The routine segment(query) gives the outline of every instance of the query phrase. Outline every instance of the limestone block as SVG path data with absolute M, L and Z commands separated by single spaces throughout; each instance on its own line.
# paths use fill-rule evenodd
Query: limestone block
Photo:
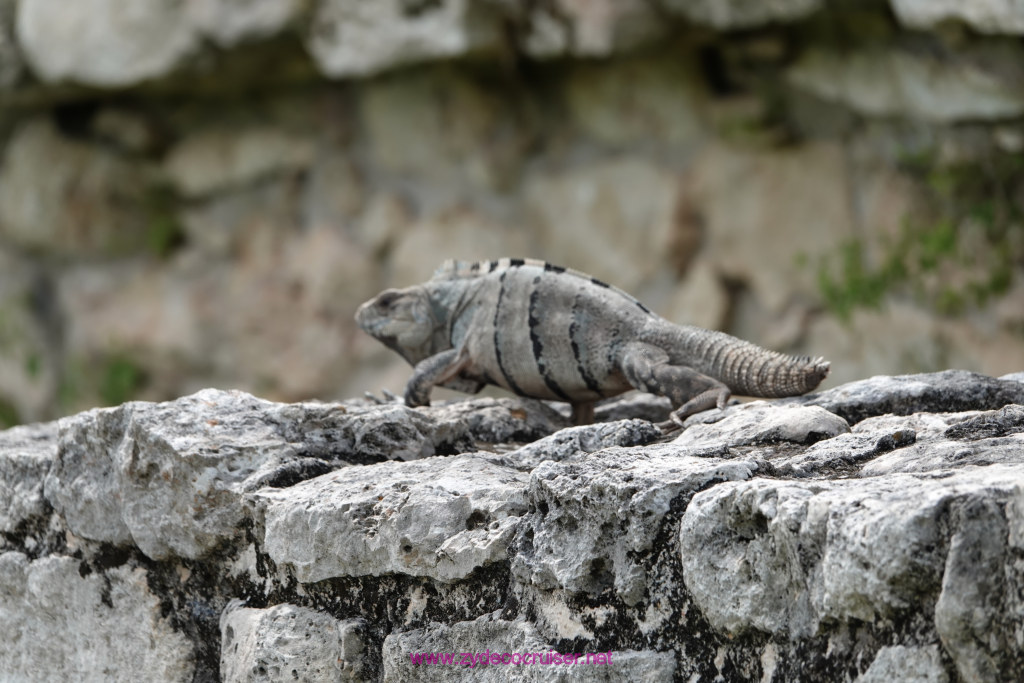
M 213 285 L 209 273 L 198 268 L 178 268 L 173 265 L 155 266 L 149 263 L 123 262 L 98 268 L 90 264 L 65 268 L 57 281 L 56 298 L 65 314 L 65 351 L 70 355 L 80 357 L 98 356 L 112 349 L 133 349 L 150 361 L 149 371 L 156 375 L 165 374 L 156 365 L 158 357 L 188 358 L 209 351 L 204 348 L 200 314 L 192 304 L 210 295 Z M 165 372 L 181 372 L 185 363 L 179 362 Z
M 268 201 L 253 199 L 261 190 L 244 193 L 251 205 L 229 195 L 186 214 L 186 228 L 206 254 L 191 253 L 158 264 L 142 261 L 68 267 L 59 274 L 57 296 L 65 315 L 65 352 L 70 368 L 120 353 L 138 365 L 148 379 L 143 397 L 156 400 L 187 393 L 208 383 L 244 387 L 278 398 L 332 397 L 355 360 L 350 353 L 356 331 L 351 315 L 357 305 L 381 289 L 375 265 L 343 231 L 329 225 L 309 229 L 284 239 L 288 226 L 274 223 L 282 211 L 272 200 L 288 197 L 284 187 L 262 187 Z M 238 249 L 232 268 L 222 260 L 207 258 Z
M 687 324 L 710 329 L 722 329 L 729 306 L 729 296 L 713 264 L 706 258 L 697 258 L 671 294 L 664 311 L 659 312 L 667 319 L 678 324 Z
M 182 195 L 191 198 L 207 195 L 257 180 L 270 175 L 304 169 L 310 165 L 314 154 L 314 142 L 310 136 L 291 133 L 269 125 L 243 128 L 208 129 L 189 136 L 169 152 L 165 167 L 168 177 Z
M 798 267 L 801 258 L 813 262 L 818 255 L 834 251 L 842 242 L 855 234 L 855 224 L 848 193 L 848 171 L 842 147 L 822 141 L 787 150 L 753 152 L 722 145 L 712 145 L 697 158 L 691 171 L 692 195 L 695 210 L 703 217 L 705 241 L 698 258 L 712 264 L 717 273 L 747 284 L 753 295 L 770 316 L 778 316 L 798 293 L 817 292 L 814 269 Z
M 49 506 L 43 494 L 43 483 L 55 457 L 57 446 L 57 426 L 55 422 L 17 427 L 0 432 L 0 532 L 11 533 L 28 523 L 35 521 L 47 514 Z
M 971 315 L 960 318 L 941 318 L 930 312 L 924 306 L 902 301 L 895 294 L 885 301 L 879 310 L 859 309 L 853 311 L 847 323 L 831 316 L 822 316 L 812 320 L 808 327 L 807 347 L 811 349 L 830 349 L 829 357 L 842 358 L 842 362 L 834 363 L 832 380 L 837 383 L 853 381 L 868 376 L 907 372 L 929 372 L 948 367 L 965 368 L 993 376 L 1001 375 L 1024 366 L 1024 350 L 1010 320 L 1005 326 L 985 315 Z M 1005 311 L 1020 309 L 1019 300 L 1006 298 Z M 993 315 L 1001 316 L 997 303 Z
M 806 676 L 865 681 L 1024 680 L 1019 644 L 1024 640 L 1024 385 L 1022 372 L 995 379 L 959 370 L 923 375 L 872 378 L 809 396 L 733 406 L 692 417 L 675 443 L 645 420 L 664 418 L 665 401 L 632 394 L 606 403 L 599 414 L 619 421 L 576 427 L 547 403 L 516 398 L 476 398 L 418 408 L 354 398 L 341 404 L 275 404 L 235 392 L 209 390 L 165 404 L 132 403 L 0 433 L 0 670 L 15 680 L 190 680 L 197 677 L 239 679 L 473 680 L 796 680 Z M 547 653 L 565 650 L 606 654 L 605 661 L 563 665 L 484 662 L 479 653 Z M 415 662 L 417 654 L 467 653 L 453 664 Z
M 477 568 L 506 559 L 507 547 L 526 509 L 527 475 L 471 454 L 398 465 L 389 463 L 351 468 L 309 480 L 285 490 L 264 489 L 250 496 L 264 530 L 262 541 L 266 551 L 279 567 L 289 567 L 300 582 L 311 583 L 334 577 L 398 573 L 452 581 L 464 578 Z
M 493 260 L 500 257 L 534 253 L 534 240 L 521 229 L 501 224 L 471 209 L 455 208 L 413 222 L 396 242 L 390 259 L 395 273 L 400 275 L 392 285 L 408 286 L 428 280 L 444 261 L 451 258 L 467 261 Z
M 181 227 L 185 234 L 189 248 L 199 253 L 225 259 L 233 257 L 244 263 L 247 257 L 262 256 L 272 246 L 283 252 L 279 242 L 299 228 L 296 224 L 296 214 L 300 211 L 295 182 L 286 175 L 268 177 L 234 188 L 228 188 L 183 205 L 180 211 Z M 320 225 L 321 230 L 328 226 Z
M 856 679 L 856 683 L 884 683 L 897 680 L 909 683 L 946 683 L 949 679 L 943 667 L 938 645 L 915 647 L 896 645 L 881 648 L 868 669 Z
M 973 417 L 965 417 L 971 413 L 957 413 L 945 418 L 950 424 L 941 434 L 923 433 L 917 429 L 915 443 L 902 449 L 879 455 L 864 465 L 859 474 L 866 477 L 883 476 L 897 472 L 914 472 L 943 471 L 955 466 L 965 467 L 973 465 L 1010 464 L 1021 462 L 1024 443 L 1024 406 L 1008 405 L 998 410 L 981 412 Z M 870 428 L 882 418 L 871 418 L 858 424 L 856 428 Z
M 283 405 L 261 400 L 240 392 L 208 390 L 171 402 L 156 404 L 138 402 L 86 412 L 60 422 L 60 448 L 45 485 L 45 495 L 75 534 L 94 540 L 117 544 L 133 543 L 153 560 L 175 556 L 195 559 L 224 544 L 239 543 L 244 537 L 243 522 L 246 515 L 240 500 L 246 491 L 283 481 L 295 481 L 352 462 L 372 462 L 391 457 L 421 457 L 450 447 L 463 437 L 458 425 L 438 423 L 403 406 L 365 408 L 310 404 Z M 310 440 L 329 440 L 316 448 Z M 290 434 L 282 426 L 294 422 Z
M 62 137 L 49 120 L 40 117 L 26 119 L 19 125 L 5 149 L 0 167 L 0 234 L 15 244 L 27 249 L 59 254 L 118 253 L 135 250 L 146 245 L 149 223 L 144 204 L 148 182 L 153 176 L 151 169 L 106 150 Z
M 957 412 L 973 410 L 995 410 L 1010 404 L 1024 404 L 1024 386 L 1017 382 L 999 379 L 961 370 L 947 370 L 935 373 L 895 376 L 878 376 L 850 383 L 815 394 L 789 400 L 796 403 L 820 406 L 842 417 L 851 425 L 869 417 L 888 414 L 907 415 L 918 412 Z
M 422 681 L 462 681 L 469 673 L 475 681 L 493 682 L 506 681 L 612 681 L 628 680 L 650 682 L 670 680 L 676 670 L 674 652 L 624 650 L 596 653 L 559 651 L 544 640 L 530 622 L 501 620 L 499 613 L 491 613 L 472 621 L 450 624 L 437 624 L 390 635 L 385 639 L 383 652 L 384 664 L 383 682 Z M 430 655 L 441 652 L 456 653 L 453 665 L 428 664 L 415 658 L 423 654 Z M 562 655 L 572 655 L 567 664 Z
M 906 416 L 886 415 L 866 418 L 853 426 L 849 433 L 817 442 L 802 452 L 787 454 L 771 459 L 771 464 L 780 476 L 793 477 L 826 476 L 860 467 L 859 474 L 867 474 L 876 463 L 885 461 L 888 453 L 905 448 L 897 458 L 900 463 L 910 462 L 907 452 L 918 444 L 932 443 L 943 435 L 953 418 L 963 414 L 925 413 L 916 413 Z M 914 462 L 910 469 L 894 468 L 890 471 L 927 471 L 927 466 Z
M 185 4 L 168 0 L 142 0 L 124 3 L 119 0 L 82 0 L 69 8 L 55 0 L 30 0 L 18 3 L 17 36 L 30 68 L 39 79 L 48 83 L 72 82 L 105 88 L 125 87 L 166 76 L 185 65 L 200 52 L 204 39 L 210 39 L 221 48 L 230 48 L 242 43 L 268 37 L 281 32 L 298 19 L 304 8 L 300 0 L 194 0 Z
M 401 0 L 385 0 L 369 3 L 358 0 L 320 0 L 314 12 L 312 28 L 306 39 L 307 46 L 322 73 L 331 78 L 371 75 L 389 68 L 422 61 L 462 56 L 468 53 L 495 48 L 500 42 L 500 33 L 497 18 L 486 5 L 465 0 L 445 0 L 435 3 L 408 3 Z
M 940 596 L 935 605 L 935 625 L 944 647 L 954 660 L 958 672 L 964 681 L 1011 680 L 1024 676 L 1024 667 L 1015 654 L 1024 632 L 1024 603 L 1019 588 L 1024 577 L 1019 561 L 1014 562 L 1009 558 L 1018 557 L 1023 547 L 1024 509 L 1020 502 L 1024 499 L 1024 474 L 1019 464 L 1013 469 L 996 465 L 980 468 L 978 472 L 1008 473 L 1008 483 L 1014 487 L 1009 501 L 1002 494 L 1004 489 L 994 476 L 984 480 L 987 488 L 959 498 L 948 513 L 953 532 L 949 540 Z
M 313 162 L 308 172 L 302 204 L 303 222 L 316 227 L 350 227 L 356 215 L 369 201 L 371 191 L 358 172 L 355 164 L 342 146 L 318 139 Z M 360 241 L 370 255 L 379 253 L 379 245 L 369 241 Z
M 1024 466 L 1020 463 L 1010 466 L 1000 465 L 950 472 L 939 478 L 898 473 L 887 477 L 798 484 L 765 480 L 724 484 L 694 497 L 680 525 L 680 547 L 685 583 L 705 615 L 714 626 L 732 634 L 751 628 L 798 638 L 815 633 L 824 619 L 873 621 L 913 607 L 940 590 L 939 605 L 948 604 L 949 615 L 936 614 L 936 625 L 944 641 L 961 644 L 962 667 L 994 656 L 993 648 L 969 642 L 985 625 L 995 629 L 990 644 L 1013 635 L 1015 597 L 996 592 L 987 603 L 963 584 L 967 577 L 949 569 L 957 559 L 956 540 L 977 538 L 970 525 L 986 525 L 981 517 L 1019 496 L 1024 485 Z M 966 548 L 961 552 L 984 558 L 987 581 L 1009 566 L 1009 551 L 996 540 L 981 548 Z M 1021 522 L 1009 512 L 989 528 Z M 962 519 L 949 516 L 951 510 L 963 510 Z
M 123 407 L 101 409 L 67 418 L 60 426 L 57 456 L 49 471 L 44 490 L 47 501 L 64 517 L 70 530 L 83 538 L 116 544 L 128 544 L 131 540 L 131 532 L 123 519 L 122 510 L 123 505 L 115 454 L 121 443 L 127 426 L 128 414 Z
M 513 571 L 521 583 L 542 591 L 557 590 L 594 595 L 610 590 L 629 606 L 641 601 L 649 581 L 636 555 L 649 550 L 674 499 L 685 497 L 716 482 L 749 479 L 759 466 L 751 460 L 694 457 L 672 444 L 629 448 L 611 447 L 582 458 L 543 463 L 531 474 L 529 500 L 536 512 L 525 520 L 532 534 L 532 552 L 513 557 Z
M 680 182 L 671 173 L 652 163 L 629 157 L 618 160 L 599 162 L 559 172 L 533 172 L 525 180 L 524 201 L 539 245 L 547 261 L 581 270 L 630 292 L 634 292 L 664 266 L 667 248 L 673 229 Z
M 194 0 L 184 5 L 184 11 L 191 24 L 206 37 L 211 38 L 220 48 L 229 48 L 241 43 L 275 35 L 283 31 L 300 16 L 303 10 L 303 3 L 299 0 Z
M 1000 33 L 1019 34 L 1024 33 L 1024 6 L 1017 0 L 889 0 L 892 8 L 900 22 L 908 27 L 920 29 L 933 29 L 945 21 L 958 20 L 962 21 L 974 29 L 983 33 Z
M 654 145 L 660 148 L 684 148 L 695 145 L 703 132 L 699 115 L 700 102 L 696 84 L 698 79 L 680 63 L 663 57 L 659 59 L 624 58 L 608 63 L 595 64 L 583 63 L 574 66 L 568 78 L 566 98 L 572 117 L 581 131 L 605 145 L 630 147 Z
M 247 608 L 239 601 L 232 601 L 221 615 L 221 679 L 224 683 L 257 682 L 269 683 L 288 679 L 299 680 L 365 681 L 363 673 L 365 644 L 362 632 L 366 624 L 360 619 L 338 620 L 324 613 L 285 603 L 263 609 Z
M 49 417 L 57 382 L 53 345 L 52 330 L 46 326 L 49 322 L 33 304 L 35 297 L 45 290 L 46 285 L 34 267 L 18 254 L 0 250 L 0 427 L 9 426 L 8 421 L 15 423 L 37 421 Z
M 414 222 L 408 203 L 395 193 L 377 192 L 368 198 L 361 216 L 357 219 L 355 227 L 358 240 L 370 254 L 380 254 L 391 248 L 405 231 L 411 228 Z
M 208 331 L 207 358 L 219 374 L 231 382 L 284 399 L 332 396 L 354 360 L 346 354 L 357 331 L 351 316 L 357 305 L 380 291 L 379 273 L 373 261 L 346 233 L 335 226 L 313 226 L 285 240 L 275 225 L 262 218 L 259 240 L 246 240 L 246 250 L 233 268 L 222 273 L 207 305 L 202 311 L 202 321 Z
M 6 645 L 0 649 L 0 671 L 8 680 L 31 681 L 78 680 L 126 680 L 187 681 L 192 679 L 194 664 L 193 644 L 181 633 L 175 630 L 163 611 L 159 597 L 148 587 L 146 570 L 125 565 L 107 570 L 101 574 L 83 572 L 81 560 L 55 555 L 32 561 L 17 551 L 0 555 L 0 637 Z
M 672 410 L 669 399 L 638 391 L 631 391 L 598 404 L 595 409 L 595 419 L 599 422 L 611 422 L 623 420 L 641 419 L 657 423 L 667 421 Z M 616 445 L 629 445 L 624 443 Z
M 463 394 L 456 400 L 434 404 L 428 408 L 417 409 L 440 423 L 460 425 L 474 441 L 489 444 L 509 444 L 534 442 L 566 428 L 571 424 L 567 416 L 555 410 L 546 402 L 528 398 L 508 397 L 506 391 L 504 398 L 481 398 L 466 400 Z
M 853 311 L 848 323 L 833 316 L 821 316 L 811 321 L 808 329 L 807 344 L 810 349 L 829 349 L 829 355 L 845 360 L 833 364 L 831 379 L 837 383 L 851 382 L 862 378 L 899 372 L 927 372 L 948 366 L 945 357 L 949 347 L 942 330 L 943 324 L 920 307 L 892 300 L 880 311 L 866 309 Z M 961 363 L 969 368 L 973 363 Z
M 18 4 L 17 27 L 18 39 L 30 68 L 38 78 L 49 83 L 72 81 L 87 85 L 110 88 L 130 85 L 167 74 L 197 49 L 199 37 L 187 20 L 178 3 L 170 0 L 141 0 L 125 3 L 118 0 L 82 0 L 70 4 L 57 0 L 26 0 Z
M 668 27 L 651 4 L 638 0 L 601 0 L 597 2 L 576 2 L 572 0 L 558 0 L 547 5 L 523 3 L 526 7 L 526 15 L 517 17 L 521 44 L 528 55 L 539 58 L 549 58 L 567 54 L 584 57 L 604 57 L 629 50 L 654 41 L 666 34 Z M 497 0 L 505 8 L 510 4 Z
M 698 450 L 717 445 L 731 446 L 760 445 L 783 442 L 810 444 L 849 432 L 850 428 L 844 419 L 818 406 L 781 406 L 765 401 L 756 401 L 729 408 L 710 416 L 705 413 L 688 418 L 686 430 L 674 440 L 674 444 Z
M 564 428 L 551 435 L 532 442 L 503 456 L 504 460 L 513 466 L 524 471 L 531 471 L 546 461 L 561 461 L 580 454 L 592 453 L 608 448 L 618 446 L 624 447 L 642 445 L 653 442 L 662 436 L 661 431 L 649 421 L 641 419 L 629 419 L 610 422 Z
M 1024 98 L 1013 65 L 1021 62 L 1021 51 L 1007 46 L 993 46 L 987 54 L 940 60 L 924 55 L 894 50 L 868 50 L 846 54 L 817 50 L 808 51 L 787 73 L 788 80 L 795 86 L 826 100 L 840 103 L 866 116 L 900 116 L 938 123 L 948 123 L 960 120 L 994 120 L 1012 118 L 1024 113 Z
M 417 198 L 428 210 L 449 206 L 452 196 L 459 197 L 464 185 L 492 190 L 510 187 L 517 178 L 528 148 L 529 130 L 517 108 L 509 105 L 507 92 L 500 81 L 471 77 L 467 72 L 441 66 L 432 68 L 425 67 L 366 82 L 357 92 L 357 109 L 360 123 L 364 127 L 369 156 L 374 167 L 392 176 L 417 181 L 408 190 L 420 194 Z
M 725 30 L 750 28 L 770 23 L 780 23 L 800 19 L 818 10 L 823 5 L 822 0 L 770 0 L 766 1 L 746 0 L 661 0 L 662 4 L 671 11 L 682 15 L 695 22 L 711 25 L 716 28 Z

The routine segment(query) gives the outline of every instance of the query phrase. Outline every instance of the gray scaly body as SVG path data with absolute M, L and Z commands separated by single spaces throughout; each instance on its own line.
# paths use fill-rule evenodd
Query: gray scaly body
M 670 398 L 674 407 L 673 419 L 678 422 L 685 416 L 725 403 L 732 393 L 763 398 L 799 395 L 814 389 L 829 372 L 829 363 L 820 358 L 795 357 L 771 351 L 720 332 L 671 323 L 651 312 L 632 296 L 584 274 L 535 260 L 504 259 L 480 263 L 446 262 L 428 282 L 401 290 L 387 290 L 361 306 L 355 317 L 361 328 L 403 356 L 415 369 L 405 391 L 408 406 L 428 405 L 432 386 L 444 386 L 473 394 L 489 383 L 519 395 L 571 403 L 577 424 L 592 421 L 594 402 L 634 388 Z

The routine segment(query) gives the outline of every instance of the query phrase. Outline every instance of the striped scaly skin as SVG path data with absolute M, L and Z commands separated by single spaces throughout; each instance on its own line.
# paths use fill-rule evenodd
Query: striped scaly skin
M 585 274 L 540 261 L 508 258 L 474 263 L 447 261 L 428 282 L 401 290 L 387 290 L 361 306 L 355 316 L 360 327 L 403 356 L 415 368 L 404 395 L 408 406 L 428 405 L 432 386 L 444 386 L 473 394 L 490 383 L 519 395 L 571 403 L 576 423 L 592 422 L 594 402 L 634 388 L 670 398 L 674 406 L 673 419 L 679 425 L 685 416 L 716 406 L 723 407 L 732 393 L 761 397 L 778 397 L 802 394 L 815 388 L 828 373 L 829 363 L 820 358 L 795 357 L 770 351 L 723 333 L 669 323 L 629 295 Z

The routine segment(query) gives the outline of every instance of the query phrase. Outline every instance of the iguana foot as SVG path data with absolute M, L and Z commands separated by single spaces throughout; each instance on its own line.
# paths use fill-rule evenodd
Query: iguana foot
M 364 397 L 378 405 L 386 405 L 388 404 L 402 401 L 402 399 L 387 389 L 381 389 L 382 398 L 377 397 L 376 395 L 368 391 L 364 393 Z

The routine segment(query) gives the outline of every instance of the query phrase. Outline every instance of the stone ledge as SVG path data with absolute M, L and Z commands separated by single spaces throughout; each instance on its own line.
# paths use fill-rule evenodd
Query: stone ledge
M 208 390 L 164 404 L 131 403 L 0 433 L 0 594 L 8 647 L 0 651 L 0 670 L 56 678 L 73 669 L 85 677 L 144 666 L 157 680 L 187 680 L 194 676 L 243 681 L 280 671 L 386 681 L 458 679 L 465 667 L 414 664 L 408 655 L 423 652 L 612 652 L 611 664 L 574 664 L 565 680 L 618 680 L 641 671 L 653 678 L 742 677 L 766 680 L 880 680 L 890 674 L 927 680 L 1011 680 L 1024 674 L 1013 653 L 1024 631 L 1020 554 L 1024 549 L 1024 389 L 1016 374 L 1000 379 L 949 370 L 929 375 L 877 377 L 797 399 L 742 404 L 694 416 L 680 436 L 662 436 L 639 416 L 664 417 L 661 403 L 625 396 L 600 413 L 631 418 L 570 429 L 551 406 L 515 398 L 465 400 L 419 409 L 355 400 L 340 404 L 276 404 L 239 392 Z M 46 658 L 21 632 L 40 642 L 74 637 L 75 649 Z M 544 680 L 541 668 L 516 668 L 521 680 Z M 495 667 L 475 672 L 494 681 L 513 670 Z

